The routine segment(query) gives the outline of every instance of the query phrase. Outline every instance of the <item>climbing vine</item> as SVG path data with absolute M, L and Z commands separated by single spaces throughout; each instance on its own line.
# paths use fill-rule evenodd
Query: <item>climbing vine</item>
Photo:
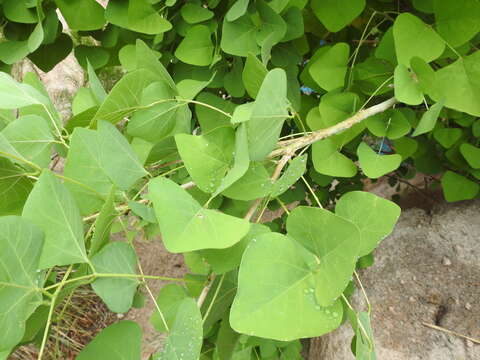
M 441 187 L 447 202 L 478 198 L 480 171 L 480 54 L 479 50 L 480 4 L 477 0 L 446 1 L 332 0 L 218 0 L 198 1 L 114 0 L 98 3 L 93 0 L 0 0 L 2 23 L 0 94 L 0 359 L 6 359 L 18 346 L 33 342 L 44 360 L 51 327 L 56 320 L 56 308 L 83 284 L 91 287 L 113 313 L 127 313 L 138 297 L 147 296 L 156 304 L 150 320 L 157 331 L 167 335 L 163 349 L 151 359 L 301 359 L 301 339 L 324 335 L 347 321 L 356 333 L 351 348 L 357 359 L 375 359 L 375 349 L 370 322 L 371 307 L 357 270 L 373 264 L 373 251 L 393 229 L 401 211 L 394 202 L 363 191 L 364 184 L 388 175 L 390 185 L 399 187 L 420 172 L 431 177 L 430 187 Z M 88 85 L 79 89 L 73 100 L 71 117 L 62 120 L 38 77 L 30 72 L 19 83 L 9 75 L 12 65 L 27 58 L 42 71 L 49 71 L 72 52 L 88 75 Z M 79 354 L 77 359 L 140 359 L 142 331 L 137 323 L 123 320 L 102 330 Z M 190 272 L 181 278 L 144 273 L 136 254 L 134 238 L 140 235 L 153 240 L 157 234 L 170 253 L 182 253 Z M 108 92 L 97 75 L 119 65 L 125 74 Z M 366 299 L 367 309 L 355 309 L 350 300 L 356 286 Z M 148 286 L 147 279 L 171 282 L 155 295 Z M 124 241 L 113 241 L 111 234 L 122 232 Z

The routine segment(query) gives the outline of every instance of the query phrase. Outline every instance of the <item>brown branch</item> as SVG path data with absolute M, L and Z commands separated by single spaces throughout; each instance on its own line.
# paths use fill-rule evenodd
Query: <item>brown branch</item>
M 397 101 L 393 96 L 392 98 L 366 109 L 361 110 L 351 117 L 333 126 L 315 131 L 310 134 L 304 136 L 293 140 L 288 140 L 281 143 L 282 147 L 277 149 L 270 153 L 269 158 L 271 158 L 287 154 L 292 154 L 302 148 L 312 144 L 318 141 L 340 133 L 350 128 L 368 118 L 372 116 L 387 110 L 397 103 Z

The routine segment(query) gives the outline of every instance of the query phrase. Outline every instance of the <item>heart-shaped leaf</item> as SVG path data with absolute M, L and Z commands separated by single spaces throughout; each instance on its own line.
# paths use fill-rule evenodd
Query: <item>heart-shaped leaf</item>
M 402 156 L 398 154 L 388 155 L 380 155 L 374 152 L 366 143 L 362 142 L 359 146 L 357 150 L 357 154 L 359 158 L 360 165 L 365 175 L 369 177 L 374 179 L 382 176 L 397 169 L 400 165 L 402 160 Z
M 157 177 L 149 182 L 149 196 L 153 203 L 165 246 L 170 252 L 176 253 L 193 251 L 201 249 L 230 247 L 242 239 L 249 230 L 250 225 L 247 221 L 212 210 L 203 208 L 184 190 L 178 185 L 172 181 L 163 177 Z
M 252 240 L 243 256 L 238 279 L 238 290 L 230 312 L 230 324 L 235 331 L 249 335 L 285 341 L 301 338 L 318 336 L 333 330 L 341 324 L 343 309 L 340 301 L 336 301 L 332 306 L 323 307 L 317 302 L 315 290 L 316 284 L 315 278 L 316 274 L 315 269 L 317 264 L 315 256 L 307 251 L 295 241 L 283 235 L 276 233 L 262 235 Z

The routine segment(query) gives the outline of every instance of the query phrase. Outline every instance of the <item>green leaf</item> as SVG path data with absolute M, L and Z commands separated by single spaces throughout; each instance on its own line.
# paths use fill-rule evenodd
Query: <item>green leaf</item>
M 2 329 L 2 340 L 0 344 L 0 352 L 8 351 L 22 340 L 25 330 L 25 323 L 30 316 L 42 302 L 42 295 L 37 289 L 42 283 L 37 270 L 43 243 L 43 235 L 41 230 L 25 219 L 15 216 L 0 217 L 0 309 L 0 325 Z
M 358 255 L 360 257 L 368 254 L 377 247 L 381 240 L 382 240 L 391 233 L 400 215 L 400 210 L 399 206 L 392 202 L 367 192 L 359 191 L 353 191 L 345 194 L 337 201 L 335 208 L 335 213 L 340 216 L 355 224 L 360 232 L 360 247 Z
M 309 72 L 314 81 L 322 88 L 328 91 L 330 91 L 344 86 L 345 76 L 347 71 L 347 67 L 349 56 L 349 46 L 345 43 L 337 43 L 332 47 L 325 51 L 317 58 L 315 60 L 309 68 Z
M 224 86 L 229 95 L 233 97 L 243 97 L 245 93 L 245 88 L 243 82 L 242 76 L 243 68 L 243 63 L 241 58 L 235 57 L 233 63 L 232 68 L 224 77 Z
M 188 172 L 200 190 L 209 193 L 214 192 L 220 185 L 228 170 L 233 158 L 235 132 L 230 128 L 219 128 L 202 136 L 197 136 L 185 134 L 177 134 L 175 137 L 179 153 L 183 161 Z
M 338 151 L 338 146 L 331 137 L 317 142 L 312 145 L 312 159 L 315 170 L 320 173 L 326 175 L 338 177 L 352 177 L 356 175 L 357 171 L 357 167 L 353 161 Z
M 296 6 L 291 6 L 293 7 L 288 8 L 283 15 L 284 20 L 287 25 L 287 30 L 284 37 L 283 36 L 282 42 L 285 42 L 300 38 L 304 35 L 304 23 L 302 11 Z
M 164 321 L 162 320 L 162 316 L 170 329 L 173 325 L 180 305 L 183 300 L 188 297 L 187 291 L 184 287 L 177 284 L 168 284 L 161 288 L 159 293 L 155 300 L 162 313 L 162 315 L 155 309 L 150 319 L 151 324 L 152 324 L 157 332 L 167 332 Z
M 268 72 L 264 64 L 255 56 L 251 53 L 248 53 L 246 61 L 243 70 L 242 74 L 242 78 L 245 89 L 251 98 L 255 99 L 262 84 Z
M 17 82 L 8 74 L 0 72 L 0 109 L 15 109 L 37 104 L 41 104 L 43 96 L 31 86 L 25 84 L 21 84 Z
M 445 46 L 444 42 L 434 30 L 417 17 L 409 13 L 402 13 L 397 17 L 393 26 L 393 33 L 398 63 L 408 67 L 412 57 L 416 56 L 428 62 L 435 60 L 443 53 Z
M 242 177 L 235 182 L 229 187 L 223 191 L 223 195 L 236 200 L 248 201 L 267 196 L 271 193 L 273 186 L 269 173 L 263 164 L 256 162 L 251 162 L 249 167 Z
M 396 151 L 396 153 L 402 156 L 402 161 L 414 155 L 418 148 L 418 144 L 417 141 L 408 137 L 403 137 L 394 141 L 394 147 Z
M 124 136 L 112 124 L 100 120 L 97 131 L 80 128 L 76 128 L 72 135 L 64 172 L 65 176 L 74 180 L 74 182 L 69 182 L 65 185 L 71 190 L 83 214 L 87 214 L 99 209 L 110 190 L 112 183 L 122 190 L 127 190 L 141 178 L 147 174 L 139 160 Z
M 98 103 L 94 96 L 90 88 L 80 87 L 77 91 L 73 99 L 72 104 L 72 112 L 74 116 L 79 114 L 92 108 L 98 106 Z
M 141 351 L 142 331 L 139 325 L 132 321 L 120 321 L 102 330 L 79 354 L 76 359 L 79 360 L 89 360 L 97 358 L 104 360 L 141 360 Z
M 478 194 L 480 188 L 479 184 L 476 183 L 457 173 L 450 171 L 446 171 L 444 175 L 442 176 L 441 183 L 445 199 L 449 202 L 453 202 L 465 200 L 469 200 L 475 198 Z
M 256 38 L 257 28 L 251 19 L 248 13 L 233 21 L 223 21 L 222 34 L 220 45 L 223 51 L 228 54 L 238 56 L 246 56 L 250 53 L 255 55 L 259 54 L 260 50 L 259 46 L 257 45 Z
M 44 39 L 44 33 L 43 29 L 42 24 L 41 22 L 37 23 L 37 24 L 32 32 L 29 37 L 28 40 L 27 44 L 29 52 L 32 52 L 38 49 Z
M 226 19 L 228 22 L 232 22 L 236 20 L 240 17 L 244 15 L 246 12 L 249 4 L 249 0 L 236 0 L 235 2 L 227 12 L 226 15 Z
M 117 277 L 107 277 L 103 278 L 97 278 L 91 285 L 95 292 L 106 304 L 109 310 L 118 313 L 125 313 L 131 308 L 139 281 L 135 278 Z M 135 251 L 132 246 L 124 242 L 112 242 L 104 247 L 103 249 L 92 257 L 92 263 L 97 273 L 106 274 L 127 274 L 136 275 L 137 258 Z
M 376 360 L 375 347 L 373 343 L 374 337 L 368 312 L 358 312 L 356 324 L 351 323 L 355 331 L 355 351 L 356 359 L 363 360 Z
M 3 189 L 0 193 L 0 216 L 11 215 L 17 215 L 21 214 L 23 206 L 32 188 L 32 181 L 26 177 L 25 171 L 15 166 L 7 159 L 0 158 L 0 189 Z
M 62 33 L 57 37 L 53 43 L 43 44 L 36 50 L 32 53 L 28 55 L 29 59 L 44 72 L 48 72 L 53 69 L 56 65 L 68 56 L 71 52 L 73 45 L 72 39 L 68 34 Z
M 388 155 L 380 155 L 374 152 L 366 143 L 362 142 L 359 146 L 357 150 L 357 154 L 359 158 L 360 166 L 367 177 L 375 179 L 395 170 L 400 166 L 402 160 L 402 156 L 398 154 Z
M 245 125 L 241 125 L 236 129 L 235 141 L 234 162 L 232 167 L 228 171 L 224 178 L 221 181 L 220 185 L 212 195 L 214 197 L 221 193 L 226 189 L 227 189 L 244 175 L 247 171 L 249 167 L 250 159 L 249 160 L 248 143 L 246 129 Z
M 147 34 L 154 35 L 168 31 L 172 28 L 172 24 L 160 15 L 158 11 L 153 8 L 149 2 L 142 0 L 135 1 L 109 1 L 105 13 L 105 17 L 107 21 L 115 25 L 126 28 L 133 31 Z
M 266 225 L 252 223 L 248 233 L 241 241 L 231 247 L 224 249 L 213 249 L 201 250 L 200 253 L 211 266 L 213 271 L 218 274 L 223 274 L 235 269 L 240 265 L 243 253 L 252 240 L 253 239 L 262 234 L 272 232 Z
M 54 0 L 71 30 L 77 30 L 86 31 L 100 29 L 102 28 L 105 22 L 104 13 L 104 9 L 100 4 L 93 0 Z
M 34 186 L 25 204 L 22 216 L 31 221 L 44 231 L 45 235 L 45 240 L 38 267 L 40 269 L 76 263 L 83 263 L 88 261 L 85 249 L 83 234 L 83 222 L 78 208 L 73 197 L 68 190 L 56 177 L 51 171 L 45 169 Z
M 165 342 L 164 349 L 160 354 L 154 355 L 153 359 L 164 360 L 175 360 L 179 359 L 188 360 L 195 360 L 199 359 L 203 340 L 203 334 L 202 319 L 199 308 L 193 298 L 185 298 L 179 305 L 172 328 Z
M 279 137 L 284 122 L 288 115 L 287 107 L 288 102 L 287 97 L 287 81 L 285 72 L 281 69 L 275 69 L 268 72 L 260 88 L 252 109 L 252 117 L 247 123 L 247 131 L 249 152 L 251 160 L 258 161 L 263 160 L 275 147 Z
M 285 22 L 280 15 L 277 14 L 272 8 L 269 3 L 260 0 L 256 2 L 256 7 L 261 21 L 261 25 L 258 32 L 256 36 L 256 40 L 258 44 L 262 47 L 262 52 L 267 41 L 270 41 L 270 47 L 276 44 L 282 40 L 286 33 L 287 27 Z
M 349 282 L 354 271 L 360 245 L 361 235 L 357 226 L 349 221 L 326 210 L 312 207 L 301 206 L 294 209 L 287 218 L 287 231 L 290 236 L 315 255 L 316 264 L 314 269 L 315 293 L 316 299 L 321 306 L 329 306 L 340 296 Z
M 108 51 L 101 47 L 97 46 L 93 46 L 79 45 L 74 48 L 74 53 L 77 60 L 80 65 L 85 69 L 87 69 L 87 63 L 90 63 L 94 69 L 98 69 L 103 67 L 107 65 L 109 61 L 110 55 Z
M 15 22 L 32 24 L 38 22 L 38 16 L 36 10 L 26 5 L 26 1 L 10 0 L 4 0 L 2 5 L 4 14 L 7 19 Z
M 305 173 L 306 169 L 308 154 L 297 157 L 290 162 L 288 167 L 283 174 L 274 184 L 272 189 L 271 198 L 277 197 L 286 191 L 299 180 L 301 176 Z
M 145 88 L 141 96 L 141 105 L 148 107 L 137 111 L 132 115 L 127 127 L 127 131 L 128 135 L 140 138 L 153 143 L 157 143 L 173 134 L 176 126 L 178 122 L 190 120 L 190 112 L 186 104 L 182 104 L 175 100 L 175 93 L 164 81 L 152 83 Z
M 180 60 L 187 64 L 199 66 L 207 66 L 212 63 L 213 57 L 214 46 L 211 40 L 211 36 L 210 29 L 204 25 L 195 25 L 188 30 L 185 37 L 178 46 L 175 52 L 175 56 Z
M 0 42 L 0 61 L 6 64 L 10 65 L 20 61 L 27 56 L 30 52 L 28 42 L 27 40 L 21 41 L 7 41 Z
M 437 29 L 439 33 L 448 44 L 454 47 L 458 47 L 471 39 L 480 31 L 480 4 L 475 0 L 460 0 L 454 1 L 434 0 L 433 5 L 435 16 Z
M 418 125 L 412 135 L 413 136 L 418 136 L 429 132 L 433 130 L 436 124 L 439 115 L 444 105 L 443 101 L 442 101 L 435 104 L 428 109 L 422 116 Z
M 461 138 L 462 134 L 463 134 L 462 129 L 456 128 L 439 128 L 434 131 L 433 135 L 435 139 L 436 140 L 445 148 L 450 148 Z
M 19 154 L 26 159 L 37 165 L 41 168 L 47 168 L 50 162 L 51 150 L 51 146 L 54 140 L 47 122 L 41 117 L 34 115 L 27 115 L 19 118 L 12 122 L 3 129 L 1 133 Z
M 480 148 L 468 143 L 463 143 L 459 148 L 461 153 L 470 166 L 475 169 L 479 169 L 480 167 Z
M 326 28 L 331 32 L 338 32 L 346 26 L 350 24 L 354 19 L 360 15 L 365 7 L 365 0 L 311 0 L 311 6 L 314 13 Z
M 88 62 L 87 66 L 88 78 L 90 89 L 94 97 L 98 104 L 102 103 L 107 96 L 107 94 L 95 72 L 95 71 L 91 64 Z
M 94 124 L 99 120 L 104 120 L 115 124 L 138 109 L 141 105 L 141 95 L 144 89 L 150 84 L 160 80 L 153 72 L 145 69 L 139 69 L 126 75 L 120 80 L 115 85 L 104 101 L 101 105 L 91 122 L 92 126 Z M 130 94 L 129 96 L 125 96 L 125 94 Z
M 116 188 L 112 185 L 110 192 L 97 217 L 94 224 L 94 231 L 92 236 L 91 241 L 89 252 L 89 256 L 91 257 L 97 253 L 104 245 L 108 243 L 110 235 L 112 225 L 118 214 L 115 208 L 115 202 Z
M 220 112 L 203 105 L 195 104 L 195 113 L 201 128 L 202 133 L 206 134 L 219 128 L 230 127 L 230 118 L 224 114 Z M 207 104 L 227 113 L 231 113 L 235 108 L 235 104 L 209 92 L 201 92 L 196 98 L 197 101 Z
M 397 109 L 394 109 L 389 111 L 375 115 L 367 119 L 366 122 L 367 127 L 372 134 L 378 137 L 387 137 L 392 140 L 402 138 L 410 132 L 411 126 L 408 120 L 404 114 Z
M 180 14 L 185 21 L 190 24 L 194 24 L 209 20 L 214 16 L 213 12 L 197 3 L 187 2 L 180 10 Z
M 480 71 L 478 64 L 480 61 L 480 51 L 477 51 L 472 54 L 461 58 L 451 64 L 446 66 L 435 72 L 434 82 L 427 94 L 433 99 L 438 102 L 445 99 L 445 106 L 460 111 L 476 116 L 480 116 Z
M 172 181 L 162 177 L 158 177 L 150 181 L 149 188 L 149 196 L 152 201 L 162 234 L 162 240 L 169 251 L 175 253 L 192 251 L 209 248 L 225 248 L 235 244 L 248 232 L 250 225 L 246 220 L 236 218 L 216 211 L 203 208 L 183 189 Z
M 156 75 L 160 80 L 165 82 L 172 90 L 176 95 L 177 93 L 175 83 L 166 69 L 158 59 L 157 53 L 152 50 L 141 40 L 137 38 L 136 45 L 137 69 L 145 69 L 150 71 Z
M 326 308 L 319 305 L 316 299 L 315 291 L 316 263 L 315 256 L 304 249 L 296 242 L 285 236 L 277 233 L 262 234 L 251 241 L 243 256 L 238 279 L 238 290 L 230 312 L 230 324 L 235 331 L 248 335 L 285 341 L 308 337 L 313 337 L 330 332 L 340 325 L 343 312 L 341 302 L 337 301 L 331 306 Z
M 397 99 L 399 101 L 409 105 L 418 105 L 422 103 L 424 98 L 420 86 L 416 80 L 413 73 L 410 72 L 407 67 L 399 63 L 395 69 L 394 78 L 395 92 L 395 96 Z

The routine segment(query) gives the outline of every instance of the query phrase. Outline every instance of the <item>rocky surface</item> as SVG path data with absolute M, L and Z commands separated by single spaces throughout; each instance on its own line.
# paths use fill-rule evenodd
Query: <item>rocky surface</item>
M 360 274 L 372 306 L 372 322 L 378 359 L 399 360 L 480 360 L 480 345 L 455 335 L 424 325 L 431 324 L 476 339 L 480 338 L 480 201 L 456 204 L 442 205 L 433 209 L 429 215 L 422 209 L 411 209 L 404 211 L 392 235 L 385 239 L 375 253 L 375 264 Z M 333 333 L 312 341 L 309 360 L 350 360 L 354 358 L 350 350 L 350 344 L 353 333 L 347 324 Z M 355 307 L 366 309 L 361 294 L 356 293 L 353 300 Z

